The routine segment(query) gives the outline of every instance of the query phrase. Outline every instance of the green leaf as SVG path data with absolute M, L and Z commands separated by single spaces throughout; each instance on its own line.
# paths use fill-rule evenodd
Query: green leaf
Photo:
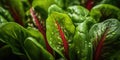
M 120 22 L 116 19 L 108 19 L 100 23 L 98 23 L 92 26 L 92 28 L 90 30 L 89 34 L 91 42 L 93 46 L 93 53 L 94 51 L 93 55 L 93 59 L 96 60 L 119 60 L 119 57 L 120 55 L 117 54 L 120 54 L 119 50 L 120 52 L 119 46 L 120 48 L 120 32 L 119 34 L 120 28 Z
M 33 38 L 35 38 L 37 42 L 43 46 L 45 48 L 46 48 L 45 41 L 43 36 L 37 29 L 29 27 L 28 29 L 27 27 L 27 30 Z
M 0 20 L 2 21 L 3 18 L 10 22 L 14 21 L 10 13 L 8 13 L 10 12 L 0 6 Z
M 1 0 L 3 1 L 3 5 L 4 3 L 6 7 L 7 5 L 7 8 L 16 22 L 19 23 L 19 24 L 24 26 L 25 20 L 25 14 L 24 9 L 22 3 L 22 1 L 20 0 L 3 0 L 5 1 Z
M 48 14 L 50 14 L 54 12 L 64 13 L 64 11 L 62 10 L 63 9 L 58 6 L 54 4 L 52 5 L 48 8 Z
M 35 50 L 30 50 L 35 48 L 31 48 L 33 47 L 30 48 L 32 49 L 28 49 L 27 52 L 25 48 L 28 46 L 25 44 L 24 45 L 25 39 L 26 41 L 28 37 L 30 37 L 34 39 L 37 43 L 37 44 L 41 44 L 39 45 L 42 46 L 42 49 L 43 50 L 45 50 L 46 46 L 45 48 L 45 43 L 43 37 L 41 33 L 35 29 L 31 28 L 26 29 L 19 25 L 19 24 L 12 22 L 6 22 L 8 23 L 4 23 L 0 25 L 0 40 L 5 43 L 9 45 L 12 49 L 13 53 L 17 54 L 18 55 L 24 55 L 22 56 L 29 58 L 27 59 L 32 60 L 30 59 L 34 57 L 30 56 L 29 57 L 30 52 L 28 53 L 29 50 L 33 51 Z M 42 51 L 42 53 L 45 53 L 40 56 L 42 56 L 43 57 L 38 56 L 41 58 L 45 58 L 44 54 L 46 55 L 47 57 L 47 54 L 49 55 L 48 56 L 50 56 L 49 60 L 50 59 L 52 59 L 52 58 L 48 52 L 46 53 L 47 52 Z M 37 49 L 41 48 L 41 47 L 37 47 L 36 49 Z M 31 46 L 29 43 L 28 47 Z M 38 57 L 35 55 L 32 55 L 37 57 L 34 58 L 36 58 Z
M 119 6 L 120 2 L 120 0 L 103 0 L 99 3 L 102 4 L 110 4 L 120 8 L 120 4 Z
M 29 36 L 29 34 L 26 29 L 25 29 L 21 26 L 13 22 L 8 22 L 10 23 L 5 23 L 1 25 L 0 26 L 0 39 L 4 42 L 10 45 L 14 53 L 19 54 L 17 55 L 21 54 L 20 55 L 24 53 L 23 50 L 23 43 L 25 39 Z
M 84 21 L 85 19 L 85 17 L 87 17 L 89 13 L 89 11 L 85 8 L 81 6 L 76 6 L 78 5 L 74 6 L 71 6 L 67 8 L 67 12 L 68 14 L 71 18 L 74 23 L 80 23 Z
M 0 15 L 0 26 L 3 22 L 4 23 L 8 21 L 3 17 Z
M 92 60 L 91 57 L 92 59 L 91 55 L 92 57 L 92 51 L 91 53 L 92 47 L 92 46 L 90 42 L 88 32 L 90 27 L 88 26 L 91 25 L 93 25 L 93 23 L 91 24 L 91 22 L 87 20 L 85 21 L 84 22 L 79 24 L 76 28 L 76 31 L 75 32 L 73 44 L 74 44 L 74 50 L 76 55 L 75 56 L 76 60 Z
M 90 13 L 90 16 L 94 18 L 97 22 L 100 22 L 110 18 L 115 18 L 119 20 L 120 20 L 120 9 L 112 5 L 108 4 L 101 4 L 99 5 L 95 5 L 97 6 L 93 7 Z
M 60 7 L 64 9 L 65 9 L 70 6 L 75 5 L 79 5 L 79 3 L 80 5 L 79 0 L 55 0 L 55 3 Z
M 29 37 L 25 40 L 24 44 L 26 51 L 30 57 L 31 59 L 32 60 L 41 60 L 39 59 L 44 60 L 54 60 L 53 56 L 46 50 L 45 50 L 43 46 L 37 42 L 34 38 Z
M 64 57 L 64 52 L 63 54 L 64 49 L 62 39 L 61 39 L 57 24 L 55 23 L 58 22 L 58 23 L 61 27 L 65 35 L 65 37 L 70 45 L 72 41 L 72 35 L 74 34 L 75 28 L 75 27 L 72 22 L 68 15 L 66 14 L 55 12 L 50 15 L 49 16 L 46 21 L 46 27 L 47 33 L 46 31 L 47 37 L 48 42 L 53 49 L 63 57 Z
M 34 7 L 39 6 L 39 7 L 47 12 L 50 5 L 52 5 L 54 2 L 54 0 L 33 0 L 32 5 Z

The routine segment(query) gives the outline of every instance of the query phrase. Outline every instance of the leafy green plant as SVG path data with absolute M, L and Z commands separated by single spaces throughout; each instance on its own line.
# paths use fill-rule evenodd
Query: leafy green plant
M 6 60 L 10 59 L 15 60 L 119 60 L 120 58 L 120 48 L 119 50 L 120 44 L 120 32 L 119 34 L 120 28 L 120 9 L 117 2 L 116 4 L 113 3 L 118 1 L 119 0 L 117 0 L 112 3 L 111 0 L 83 0 L 9 0 L 11 1 L 5 0 L 0 0 L 0 60 Z

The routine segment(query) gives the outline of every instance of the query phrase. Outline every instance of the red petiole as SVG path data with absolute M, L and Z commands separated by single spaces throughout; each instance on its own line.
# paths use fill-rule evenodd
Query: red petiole
M 65 58 L 66 56 L 67 60 L 71 60 L 69 58 L 69 48 L 67 40 L 65 37 L 64 31 L 63 33 L 61 26 L 59 25 L 61 24 L 58 24 L 57 20 L 56 22 L 59 32 L 60 36 L 63 42 L 63 44 L 65 51 L 64 50 L 65 54 Z
M 9 9 L 15 21 L 16 22 L 22 26 L 24 26 L 23 22 L 22 21 L 15 10 L 11 7 L 9 7 Z
M 52 49 L 48 43 L 47 39 L 46 38 L 46 31 L 45 31 L 43 26 L 39 21 L 39 20 L 35 14 L 35 10 L 34 12 L 33 8 L 31 8 L 30 11 L 32 17 L 34 22 L 35 22 L 35 24 L 39 31 L 43 34 L 45 41 L 47 50 L 48 50 L 52 55 L 53 53 Z
M 92 10 L 90 9 L 92 8 L 94 3 L 93 0 L 87 0 L 86 7 L 88 10 Z
M 108 30 L 108 27 L 106 30 L 101 37 L 101 38 L 98 44 L 94 54 L 95 57 L 92 59 L 97 60 L 101 60 L 99 59 L 100 57 L 103 46 L 104 41 L 105 41 Z

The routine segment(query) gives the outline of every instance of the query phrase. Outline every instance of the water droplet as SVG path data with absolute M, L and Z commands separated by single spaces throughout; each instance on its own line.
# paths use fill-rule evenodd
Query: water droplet
M 56 28 L 57 26 L 57 24 L 55 23 Z
M 58 46 L 57 49 L 60 49 Z
M 52 40 L 52 38 L 49 39 Z
M 38 19 L 41 19 L 41 16 L 38 16 Z
M 84 42 L 87 43 L 87 41 Z
M 88 47 L 91 47 L 91 45 L 88 45 Z
M 56 38 L 60 40 L 61 39 L 59 36 Z
M 52 32 L 52 34 L 53 36 L 54 32 Z
M 34 14 L 37 16 L 38 16 L 38 13 Z
M 67 45 L 71 46 L 71 44 L 69 44 Z
M 63 43 L 59 42 L 57 43 L 61 45 Z
M 115 35 L 114 31 L 112 34 L 113 35 Z
M 61 30 L 62 29 L 65 27 L 61 26 Z
M 71 42 L 73 40 L 69 39 L 68 42 Z
M 80 34 L 80 32 L 77 33 Z
M 64 32 L 66 33 L 67 32 L 64 28 Z
M 91 43 L 89 43 L 88 47 L 91 47 Z
M 77 51 L 77 54 L 81 53 L 79 52 L 81 51 Z
M 51 40 L 49 43 L 52 44 Z

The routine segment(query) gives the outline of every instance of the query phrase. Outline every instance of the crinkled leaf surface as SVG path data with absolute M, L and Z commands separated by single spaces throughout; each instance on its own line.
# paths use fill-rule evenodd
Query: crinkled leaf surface
M 74 23 L 82 22 L 86 19 L 84 18 L 87 17 L 89 13 L 89 11 L 85 8 L 84 7 L 75 5 L 76 6 L 71 6 L 67 8 L 67 12 L 68 14 L 71 18 Z
M 95 6 L 94 6 L 91 11 L 90 14 L 90 16 L 94 18 L 97 22 L 100 22 L 110 18 L 115 18 L 119 20 L 120 20 L 120 9 L 112 5 L 108 4 L 100 4 Z
M 96 60 L 119 60 L 120 53 L 119 50 L 120 52 L 119 46 L 120 48 L 120 22 L 116 19 L 108 19 L 100 23 L 98 23 L 94 25 L 93 26 L 90 30 L 89 34 L 91 42 L 93 46 L 93 50 L 94 48 L 93 53 L 94 51 L 93 59 Z

